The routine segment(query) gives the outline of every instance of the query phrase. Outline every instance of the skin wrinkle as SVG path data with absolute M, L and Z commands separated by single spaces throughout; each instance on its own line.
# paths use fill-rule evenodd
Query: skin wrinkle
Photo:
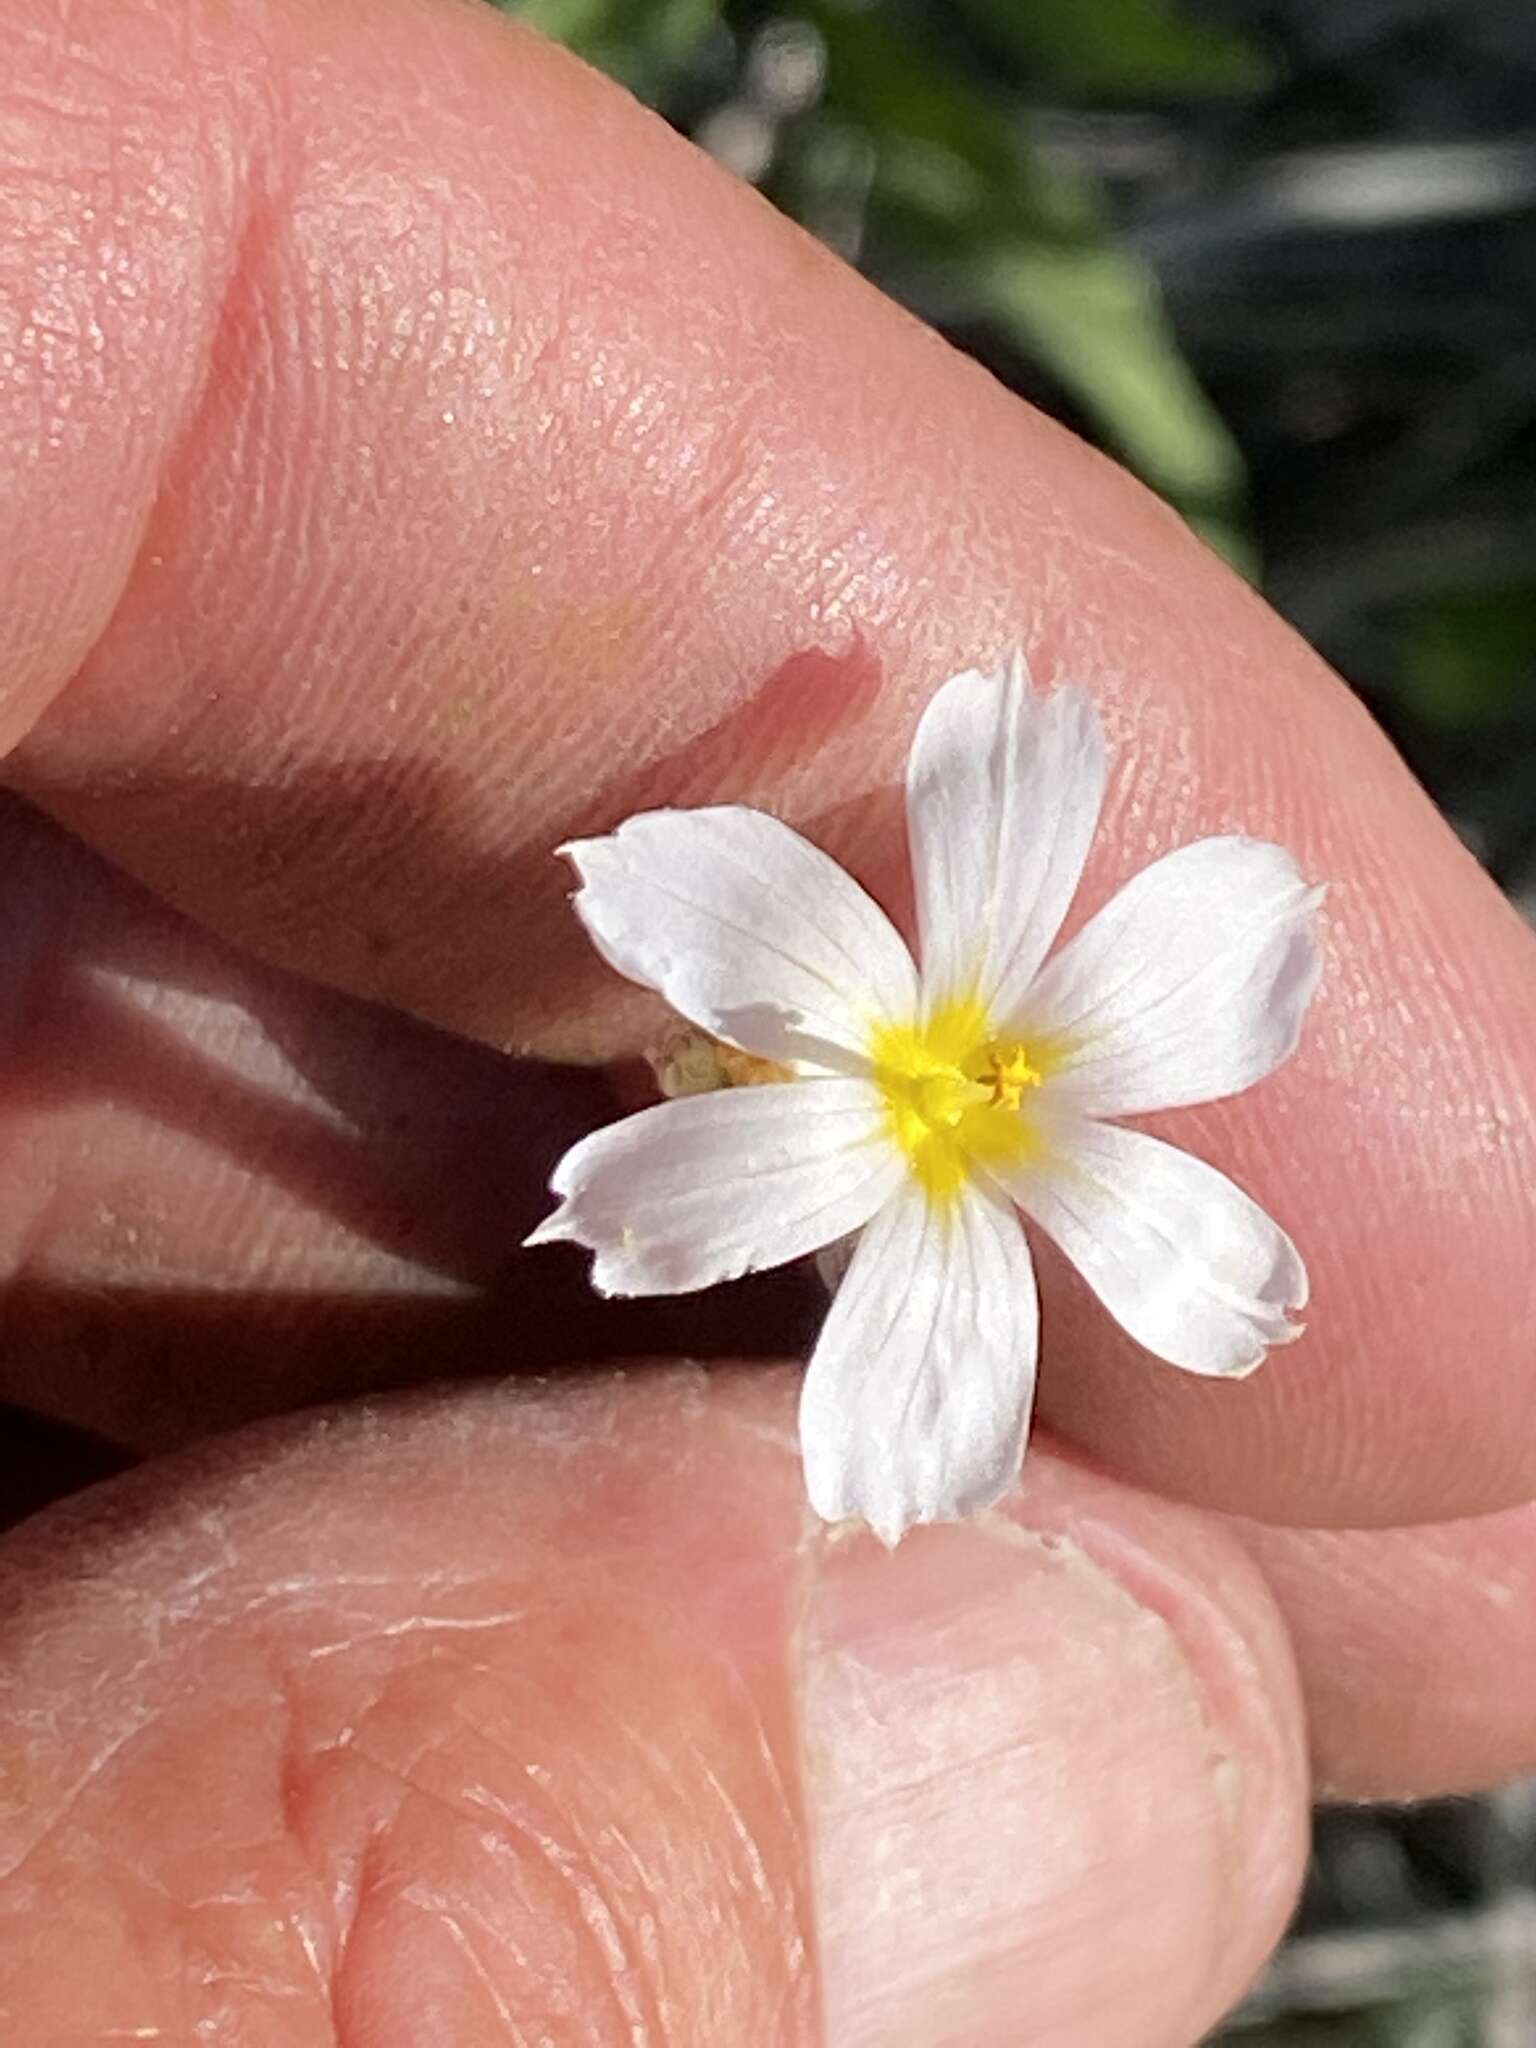
M 778 1904 L 768 1883 L 762 1858 L 749 1830 L 705 1758 L 694 1764 L 701 1781 L 718 1802 L 728 1821 L 730 1834 L 739 1849 L 760 1905 L 772 1908 Z M 676 1793 L 683 1792 L 664 1744 L 642 1739 L 634 1729 L 629 1731 L 631 1739 L 644 1757 L 654 1779 Z M 738 1682 L 731 1687 L 748 1721 L 755 1726 L 758 1720 L 753 1700 Z M 783 1799 L 785 1789 L 775 1763 L 770 1762 L 769 1777 L 774 1788 Z M 768 1753 L 759 1733 L 755 1746 L 760 1760 Z M 680 1809 L 687 1803 L 680 1798 Z
M 529 1609 L 523 1609 L 481 1617 L 459 1617 L 413 1616 L 394 1623 L 311 1647 L 304 1653 L 311 1662 L 319 1661 L 379 1642 L 397 1640 L 404 1636 L 426 1633 L 497 1630 L 528 1620 Z
M 31 1862 L 73 1818 L 79 1802 L 121 1754 L 147 1730 L 155 1725 L 156 1715 L 146 1709 L 142 1714 L 95 1751 L 48 1814 L 42 1819 L 19 1850 L 9 1861 L 0 1863 L 0 1883 L 9 1884 L 20 1878 Z
M 239 230 L 229 235 L 219 232 L 217 196 L 228 202 L 230 193 L 220 193 L 221 177 L 205 178 L 190 183 L 205 206 L 159 200 L 160 183 L 135 196 L 145 198 L 147 218 L 134 223 L 135 240 L 170 224 L 192 256 L 184 264 L 204 290 L 171 295 L 167 301 L 181 317 L 190 302 L 195 317 L 183 320 L 177 337 L 159 333 L 144 359 L 172 364 L 182 388 L 179 408 L 150 415 L 164 436 L 154 462 L 168 473 L 180 445 L 193 434 L 211 386 L 215 324 L 204 315 L 206 346 L 198 348 L 196 308 L 211 305 L 233 284 L 242 237 Z M 119 491 L 115 502 L 136 505 L 131 532 L 123 530 L 123 562 L 111 591 L 104 587 L 96 602 L 93 641 L 108 629 L 118 604 L 139 574 L 158 499 L 158 489 Z M 211 101 L 202 90 L 177 94 L 178 128 L 188 152 L 219 173 L 227 169 L 226 151 L 212 147 L 203 116 L 209 103 L 227 112 L 219 74 L 198 67 L 201 86 L 211 88 Z M 70 66 L 89 73 L 93 61 L 88 42 L 70 44 Z M 137 63 L 131 73 L 131 90 L 142 91 L 147 71 Z M 156 177 L 174 190 L 176 171 L 162 165 Z M 126 98 L 124 77 L 105 74 L 116 95 Z M 166 75 L 176 80 L 188 74 L 172 63 Z M 226 250 L 234 251 L 221 275 L 220 255 Z M 180 15 L 173 12 L 168 25 L 175 27 Z M 62 687 L 66 677 L 58 676 L 53 688 Z M 183 116 L 191 111 L 190 134 Z
M 411 1888 L 400 1896 L 412 1904 L 421 1904 L 433 1913 L 437 1924 L 447 1933 L 484 1987 L 489 2001 L 500 2023 L 506 2028 L 509 2041 L 517 2045 L 528 2039 L 518 2027 L 512 2013 L 497 1988 L 491 1973 L 481 1961 L 461 1923 L 438 1902 L 428 1902 L 418 1899 Z
M 529 1840 L 579 1905 L 579 1918 L 594 1940 L 596 1950 L 614 1984 L 614 1995 L 631 2021 L 639 2017 L 634 1970 L 627 1945 L 620 1931 L 624 1918 L 633 1921 L 631 1936 L 642 1962 L 660 1979 L 662 1961 L 654 1940 L 655 1916 L 643 1912 L 621 1914 L 609 1892 L 573 1852 L 561 1846 L 562 1840 L 580 1837 L 572 1812 L 555 1796 L 554 1774 L 542 1766 L 523 1764 L 528 1783 L 539 1791 L 562 1832 L 537 1831 L 504 1802 L 486 1795 L 484 1802 L 498 1815 L 511 1838 Z M 643 1890 L 646 1876 L 644 1864 L 621 1826 L 604 1829 L 603 1848 L 622 1857 L 629 1874 Z M 663 2017 L 658 2006 L 651 2017 L 659 2027 Z M 658 1993 L 651 1985 L 653 2004 Z
M 760 1902 L 767 1906 L 774 1903 L 759 1850 L 716 1773 L 711 1770 L 706 1759 L 700 1757 L 694 1765 L 708 1791 L 718 1802 L 731 1834 L 740 1847 Z M 723 1675 L 733 1693 L 738 1711 L 736 1728 L 751 1727 L 753 1751 L 786 1810 L 792 1803 L 771 1746 L 765 1739 L 753 1696 L 739 1673 L 727 1665 Z M 686 1788 L 665 1746 L 647 1737 L 638 1723 L 617 1724 L 637 1754 L 643 1756 L 653 1779 L 681 1797 Z M 714 1662 L 713 1644 L 706 1639 L 693 1637 L 693 1656 L 679 1655 L 678 1665 L 700 1670 L 706 1662 Z
M 353 1966 L 353 1941 L 361 1905 L 373 1881 L 384 1824 L 382 1820 L 372 1820 L 348 1854 L 338 1859 L 338 1866 L 347 1870 L 347 1881 L 334 1889 L 331 1900 L 334 1917 L 334 1936 L 326 1992 L 326 2011 L 338 2048 L 347 2042 L 343 2026 L 347 1990 Z M 317 1748 L 312 1759 L 318 1761 L 325 1753 Z
M 220 1564 L 205 1567 L 183 1577 L 179 1589 L 173 1589 L 146 1614 L 146 1621 L 160 1637 L 162 1617 L 181 1633 L 205 1623 L 210 1586 L 217 1587 L 232 1567 L 227 1557 Z M 47 1834 L 55 1833 L 72 1813 L 87 1789 L 123 1758 L 129 1743 L 153 1728 L 161 1715 L 142 1709 L 133 1726 L 107 1750 L 93 1757 L 90 1766 L 70 1788 L 63 1808 L 50 1816 Z M 133 1668 L 140 1672 L 162 1664 L 170 1644 L 158 1640 L 154 1656 Z M 47 1836 L 29 1843 L 27 1856 L 36 1855 Z M 236 1615 L 221 1617 L 221 1625 L 236 1625 L 245 1617 Z M 208 1533 L 209 1521 L 203 1518 L 202 1534 Z M 277 1687 L 278 1697 L 287 1696 L 285 1687 Z M 284 1735 L 281 1746 L 286 1746 L 292 1737 Z M 146 1873 L 140 1873 L 144 1881 L 151 1881 Z M 15 1865 L 6 1877 L 15 1875 Z M 224 1973 L 238 1978 L 239 1973 Z
M 654 1951 L 644 1956 L 655 1972 L 656 1981 L 648 1986 L 641 1973 L 637 1989 L 634 1964 L 620 1930 L 626 1918 L 643 1925 L 643 1917 L 621 1911 L 600 1879 L 598 1861 L 561 1846 L 562 1840 L 579 1843 L 581 1832 L 570 1809 L 558 1797 L 551 1774 L 525 1766 L 530 1788 L 527 1798 L 541 1797 L 545 1808 L 560 1824 L 559 1832 L 538 1833 L 501 1806 L 507 1827 L 530 1841 L 578 1904 L 580 1921 L 591 1936 L 617 2009 L 630 2025 L 654 2025 L 658 2041 L 665 2038 L 664 1994 Z M 603 1829 L 604 1850 L 620 1850 L 643 1888 L 647 1876 L 621 1825 Z M 476 1732 L 492 1749 L 503 1747 L 485 1729 Z M 642 2009 L 646 1990 L 653 2008 L 648 2020 Z
M 599 1976 L 621 2025 L 630 2030 L 645 2027 L 630 1957 L 619 1931 L 619 1919 L 592 1865 L 563 1847 L 560 1837 L 542 1832 L 508 1814 L 504 1817 L 505 1839 L 498 1845 L 492 1837 L 489 1846 L 513 1847 L 524 1843 L 542 1867 L 554 1874 L 576 1908 L 569 1924 L 584 1930 L 599 1967 Z M 569 1830 L 571 1816 L 561 1811 L 551 1795 L 548 1802 Z M 414 1885 L 401 1895 L 416 1904 Z M 552 1789 L 544 1780 L 535 1781 L 547 1795 Z
M 163 1897 L 170 1908 L 181 1965 L 171 1977 L 183 1990 L 179 2032 L 190 2026 L 192 1989 L 221 1992 L 214 2007 L 190 2029 L 197 2038 L 222 2038 L 227 2025 L 238 2024 L 234 2008 L 221 1993 L 227 1986 L 281 2003 L 302 1995 L 302 1989 L 285 1976 L 273 1976 L 268 1968 L 221 1963 L 198 1938 L 197 1925 L 213 1908 L 236 1906 L 256 1908 L 256 1921 L 264 1931 L 273 1927 L 272 1904 L 260 1892 L 223 1890 L 184 1901 L 176 1899 L 167 1883 L 144 1868 L 131 1872 L 135 1883 Z M 115 1743 L 109 1754 L 94 1759 L 89 1778 L 72 1788 L 66 1809 L 53 1817 L 48 1834 L 59 1831 L 91 1785 L 115 1766 L 120 1770 L 130 1742 L 153 1730 L 159 1714 L 148 1716 L 128 1739 Z M 279 1912 L 276 1923 L 297 1944 L 313 1976 L 317 1966 L 313 1938 L 299 1923 L 297 1907 Z M 99 1852 L 109 1866 L 115 1859 L 115 1839 L 97 1838 Z M 36 1855 L 45 1845 L 45 1837 L 31 1844 L 27 1855 Z M 20 1865 L 5 1872 L 0 1882 L 12 1883 Z M 281 1686 L 274 1696 L 283 1697 Z
M 813 1744 L 810 1766 L 821 1789 L 815 1806 L 834 1833 L 820 1835 L 818 1886 L 831 1881 L 826 1844 L 835 1841 L 853 1816 L 857 1821 L 853 1847 L 836 1850 L 836 1871 L 840 1895 L 836 1906 L 825 1900 L 821 1911 L 838 1930 L 840 1943 L 858 1956 L 864 1941 L 859 1929 L 869 1919 L 892 1913 L 891 1928 L 899 1930 L 909 1922 L 917 1903 L 900 1896 L 882 1901 L 875 1869 L 869 1873 L 874 1888 L 859 1907 L 849 1858 L 857 1861 L 861 1841 L 884 1862 L 876 1848 L 898 1825 L 904 1808 L 918 1813 L 948 1773 L 956 1780 L 947 1800 L 967 1804 L 967 1786 L 974 1772 L 979 1783 L 991 1783 L 998 1774 L 977 1771 L 988 1759 L 1005 1760 L 1010 1753 L 1027 1754 L 1030 1740 L 1026 1725 L 979 1748 L 970 1730 L 962 1750 L 951 1759 L 948 1744 L 940 1743 L 935 1733 L 918 1733 L 923 1745 L 936 1744 L 939 1756 L 892 1778 L 886 1766 L 880 1766 L 877 1789 L 860 1791 L 856 1778 L 840 1800 L 837 1754 L 859 1746 L 861 1725 L 872 1716 L 884 1716 L 885 1692 L 861 1698 L 858 1691 L 849 1692 L 846 1680 L 838 1692 L 839 1705 L 821 1725 L 820 1750 Z M 969 1527 L 974 1540 L 1016 1552 L 1025 1568 L 1087 1573 L 1138 1630 L 1155 1630 L 1171 1657 L 1171 1669 L 1179 1672 L 1191 1715 L 1206 1730 L 1197 1681 L 1165 1619 L 1137 1606 L 1132 1596 L 1084 1554 L 1060 1543 L 1047 1547 L 1035 1533 L 987 1515 Z M 894 2011 L 879 1983 L 879 1957 L 873 1952 L 859 1961 L 857 1975 L 876 2002 L 853 2011 L 843 2001 L 849 1966 L 846 1952 L 841 1960 L 842 1976 L 835 1982 L 828 2017 L 829 2040 L 883 2043 Z M 967 1937 L 976 1947 L 967 1965 L 974 1972 L 989 1959 L 984 1943 L 994 1952 L 1012 1941 L 1016 1929 L 1004 1918 L 990 1924 L 980 1899 Z M 901 2009 L 910 2015 L 909 2024 L 933 2027 L 932 2038 L 947 2043 L 960 2037 L 945 2030 L 936 2010 L 930 2010 L 926 1980 L 920 1975 L 909 1977 L 900 1995 Z M 1211 1911 L 1199 1922 L 1212 1944 L 1212 1959 L 1205 1967 L 1207 1976 L 1214 1970 L 1219 1915 Z M 1157 2035 L 1138 2034 L 1138 2048 L 1174 2048 L 1174 2036 L 1159 2029 Z M 1042 1929 L 1051 1919 L 1053 1905 L 1044 1897 L 1033 1904 L 1034 1919 Z M 1214 1879 L 1205 1887 L 1212 1902 L 1222 1894 Z M 1048 2036 L 1053 2043 L 1062 2038 L 1054 2029 Z M 1078 2007 L 1079 2024 L 1085 2018 L 1084 2008 Z M 1061 1731 L 1053 1731 L 1052 1740 L 1061 1741 Z M 882 1951 L 886 1944 L 877 1936 L 877 1948 Z M 1031 2018 L 1039 2024 L 1039 2015 L 1031 2009 Z M 877 1803 L 871 1811 L 867 1803 L 872 1797 Z M 1006 1670 L 1006 1655 L 1000 1668 Z
M 847 1525 L 827 1525 L 802 1495 L 791 1558 L 791 1581 L 786 1613 L 785 1659 L 794 1698 L 802 1704 L 793 1721 L 792 1754 L 799 1786 L 814 1787 L 810 1717 L 804 1705 L 809 1695 L 810 1656 L 816 1592 L 823 1561 L 829 1550 L 857 1539 Z M 823 1924 L 817 1889 L 818 1847 L 822 1808 L 815 1797 L 805 1796 L 801 1804 L 807 1871 L 807 1912 L 800 1918 L 805 1940 L 795 1960 L 802 1964 L 817 2014 L 824 2017 L 823 1963 L 820 1937 Z M 798 1460 L 798 1436 L 770 1439 L 770 1445 L 782 1458 Z M 738 1432 L 747 1419 L 733 1414 L 729 1427 Z M 753 1441 L 763 1441 L 756 1427 L 749 1423 Z M 825 2042 L 824 2048 L 836 2048 L 836 2044 Z
M 330 1973 L 345 1944 L 352 1904 L 344 1889 L 328 1882 L 324 1862 L 316 1859 L 296 1822 L 293 1788 L 301 1763 L 298 1729 L 298 1701 L 294 1678 L 279 1657 L 270 1660 L 271 1687 L 282 1708 L 281 1730 L 274 1752 L 280 1823 L 284 1843 L 307 1879 L 307 1896 L 284 1909 L 284 1926 L 303 1958 L 312 1992 L 328 2005 Z M 262 1894 L 253 1888 L 250 1903 L 260 1908 Z
M 449 1728 L 432 1728 L 426 1746 L 401 1769 L 391 1765 L 359 1735 L 349 1746 L 353 1755 L 373 1772 L 395 1782 L 404 1798 L 423 1800 L 441 1809 L 453 1823 L 469 1825 L 475 1836 L 493 1855 L 509 1850 L 516 1863 L 519 1844 L 531 1852 L 536 1866 L 552 1873 L 580 1907 L 574 1924 L 587 1930 L 603 1963 L 610 1959 L 591 1917 L 592 1889 L 581 1881 L 581 1857 L 560 1851 L 558 1835 L 539 1830 L 500 1801 L 491 1804 L 467 1790 L 457 1798 L 439 1791 L 422 1780 L 421 1769 L 451 1741 Z M 395 1823 L 385 1819 L 369 1833 L 366 1864 L 360 1870 L 336 1967 L 338 1997 L 345 1977 L 345 1951 L 356 1948 L 385 1891 L 429 1911 L 441 1922 L 447 1907 L 426 1898 L 414 1884 L 397 1893 L 380 1875 L 383 1855 L 393 1841 L 401 1807 L 396 1804 Z M 547 1810 L 559 1817 L 567 1834 L 574 1834 L 569 1815 L 558 1808 L 547 1780 L 530 1775 L 524 1782 L 524 1798 L 542 1797 Z M 499 1747 L 486 1730 L 467 1720 L 457 1707 L 454 1718 L 492 1748 Z M 614 1973 L 606 1969 L 599 1972 L 621 2011 L 626 2006 Z M 477 1807 L 493 1814 L 498 1827 L 485 1829 L 476 1820 Z M 399 1685 L 407 1674 L 395 1673 L 390 1683 Z M 478 1976 L 482 1968 L 476 1955 L 474 1962 Z

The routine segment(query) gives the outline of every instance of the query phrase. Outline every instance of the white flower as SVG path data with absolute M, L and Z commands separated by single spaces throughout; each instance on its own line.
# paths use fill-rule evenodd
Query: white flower
M 1146 1350 L 1193 1373 L 1239 1378 L 1297 1334 L 1308 1281 L 1295 1247 L 1264 1211 L 1215 1169 L 1152 1137 L 1102 1120 L 1227 1096 L 1261 1079 L 1291 1053 L 1320 971 L 1312 917 L 1320 898 L 1282 847 L 1232 835 L 1190 843 L 1140 872 L 1052 959 L 1045 959 L 1078 886 L 1105 793 L 1106 746 L 1089 696 L 1070 686 L 1040 697 L 1017 655 L 1004 672 L 959 674 L 936 693 L 916 733 L 906 782 L 921 969 L 880 907 L 830 858 L 773 817 L 739 806 L 648 813 L 565 849 L 581 879 L 575 905 L 603 957 L 712 1035 L 780 1067 L 782 1079 L 664 1102 L 587 1137 L 561 1160 L 551 1184 L 562 1203 L 528 1242 L 572 1239 L 594 1251 L 593 1285 L 615 1296 L 681 1293 L 789 1261 L 862 1231 L 803 1381 L 799 1426 L 810 1502 L 825 1519 L 863 1518 L 890 1544 L 912 1523 L 960 1517 L 995 1501 L 1018 1473 L 1033 1393 L 1039 1310 L 1021 1212 L 1056 1241 L 1114 1317 Z

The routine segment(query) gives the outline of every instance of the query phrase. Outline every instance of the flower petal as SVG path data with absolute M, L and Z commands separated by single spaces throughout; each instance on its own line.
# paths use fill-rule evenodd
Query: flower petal
M 1077 888 L 1101 808 L 1106 780 L 1106 751 L 1097 714 L 1086 692 L 1066 686 L 1045 697 L 1033 689 L 1021 654 L 991 676 L 973 670 L 952 678 L 935 695 L 918 727 L 908 767 L 907 796 L 925 1001 L 929 1013 L 958 1000 L 975 999 L 998 1018 L 1012 1014 L 1028 988 L 1058 931 Z
M 990 1189 L 973 1184 L 955 1204 L 938 1209 L 910 1182 L 877 1214 L 858 1243 L 807 1370 L 800 1407 L 800 1432 L 809 1498 L 828 1522 L 862 1517 L 889 1546 L 913 1523 L 959 1518 L 995 1501 L 1019 1470 L 1032 1400 L 1038 1336 L 1038 1311 L 1031 1258 L 1018 1215 Z
M 1117 1321 L 1140 1344 L 1167 1362 L 1202 1375 L 1242 1377 L 1258 1366 L 1270 1346 L 1289 1342 L 1302 1333 L 1287 1312 L 1304 1308 L 1309 1292 L 1304 1266 L 1292 1242 L 1266 1212 L 1226 1177 L 1200 1159 L 1142 1133 L 1073 1117 L 1052 1128 L 1049 1148 L 1034 1163 L 998 1176 L 1016 1201 L 1059 1245 Z
M 718 1036 L 771 1060 L 863 1065 L 874 1023 L 910 1019 L 916 1008 L 916 974 L 907 948 L 883 911 L 837 863 L 777 819 L 743 806 L 644 812 L 603 838 L 572 842 L 564 848 L 582 882 L 574 903 L 600 953 L 620 974 L 659 991 L 676 1011 Z
M 594 1250 L 593 1286 L 607 1296 L 684 1293 L 795 1259 L 863 1226 L 906 1173 L 902 1155 L 889 1139 L 882 1102 L 872 1084 L 856 1078 L 827 1078 L 731 1089 L 662 1103 L 589 1135 L 562 1158 L 550 1183 L 562 1204 L 526 1241 L 531 1245 L 567 1238 Z
M 1321 969 L 1313 917 L 1325 891 L 1307 886 L 1290 854 L 1278 845 L 1232 836 L 1205 839 L 1180 848 L 1134 876 L 1046 967 L 1027 999 L 1017 1025 L 1031 1042 L 1057 1043 L 1051 1084 L 1087 1115 L 1117 1116 L 1205 1101 L 1237 1092 L 1265 1076 L 1293 1051 Z

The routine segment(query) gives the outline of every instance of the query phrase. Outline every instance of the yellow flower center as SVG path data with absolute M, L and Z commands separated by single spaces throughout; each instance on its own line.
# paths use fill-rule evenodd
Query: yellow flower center
M 925 1024 L 877 1027 L 871 1045 L 875 1076 L 884 1096 L 892 1133 L 906 1155 L 917 1179 L 936 1203 L 948 1204 L 960 1193 L 976 1165 L 1015 1165 L 1040 1150 L 1040 1134 L 1022 1107 L 1027 1093 L 1040 1085 L 1052 1065 L 1046 1048 L 996 1036 L 982 1006 L 963 1000 L 942 1007 Z

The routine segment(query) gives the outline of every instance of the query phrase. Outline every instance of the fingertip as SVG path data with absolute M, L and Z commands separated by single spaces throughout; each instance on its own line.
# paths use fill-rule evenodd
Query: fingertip
M 1137 1510 L 1038 1455 L 1006 1517 L 910 1533 L 893 1554 L 866 1537 L 823 1547 L 805 1613 L 807 1764 L 826 2034 L 840 2048 L 882 2048 L 894 2041 L 1125 2047 L 1195 2039 L 1238 1996 L 1277 1938 L 1296 1894 L 1304 1843 L 1304 1788 L 1292 1675 L 1262 1595 L 1206 1552 L 1220 1590 L 1189 1575 L 1174 1523 L 1137 1529 Z

